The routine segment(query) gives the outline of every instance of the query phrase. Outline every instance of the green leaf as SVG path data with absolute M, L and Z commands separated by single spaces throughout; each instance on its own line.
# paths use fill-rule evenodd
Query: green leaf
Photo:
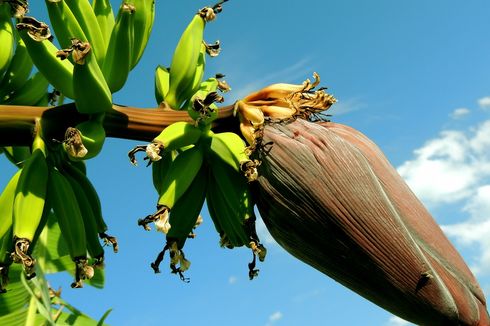
M 27 310 L 28 309 L 24 308 L 12 312 L 8 314 L 1 314 L 0 320 L 0 324 L 2 325 L 17 326 L 24 326 L 27 318 Z
M 99 321 L 98 320 L 97 326 L 101 326 L 105 325 L 104 322 L 105 320 L 112 311 L 112 307 L 111 309 L 108 309 L 104 314 Z
M 21 275 L 23 272 L 22 267 L 16 264 L 10 267 L 9 275 L 10 281 L 6 288 L 7 292 L 3 294 L 0 294 L 0 314 L 1 316 L 9 314 L 18 310 L 26 307 L 30 299 L 30 295 L 23 285 L 20 280 Z

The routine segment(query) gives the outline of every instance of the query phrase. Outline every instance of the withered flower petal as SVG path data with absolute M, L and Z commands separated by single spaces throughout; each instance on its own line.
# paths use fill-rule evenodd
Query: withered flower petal
M 427 211 L 375 145 L 353 129 L 332 124 L 323 126 L 299 119 L 287 124 L 265 124 L 262 133 L 262 143 L 273 143 L 266 150 L 259 144 L 255 153 L 261 161 L 257 186 L 257 205 L 267 227 L 277 242 L 293 255 L 383 308 L 405 319 L 418 324 L 451 325 L 490 325 L 490 320 L 486 308 L 485 298 L 477 282 L 462 259 Z

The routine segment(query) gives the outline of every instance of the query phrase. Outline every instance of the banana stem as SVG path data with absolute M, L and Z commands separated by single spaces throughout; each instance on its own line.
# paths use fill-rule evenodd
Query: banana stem
M 63 140 L 66 129 L 88 119 L 88 117 L 77 112 L 74 103 L 69 103 L 62 106 L 50 107 L 0 105 L 0 146 L 28 146 L 32 144 L 36 119 L 42 118 L 45 139 Z M 132 140 L 151 141 L 167 126 L 177 121 L 191 121 L 186 111 L 176 111 L 163 108 L 151 108 L 147 109 L 117 105 L 113 105 L 113 109 L 105 114 L 104 125 L 108 137 Z M 221 131 L 238 131 L 238 121 L 233 115 L 233 105 L 219 108 L 219 117 L 213 124 L 213 129 Z

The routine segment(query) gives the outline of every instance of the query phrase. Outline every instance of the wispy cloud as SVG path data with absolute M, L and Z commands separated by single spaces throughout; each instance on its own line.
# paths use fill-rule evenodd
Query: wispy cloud
M 310 71 L 309 64 L 312 59 L 305 57 L 291 64 L 286 68 L 271 72 L 258 78 L 256 78 L 251 82 L 246 83 L 242 85 L 237 85 L 234 81 L 233 89 L 238 91 L 233 94 L 235 98 L 241 98 L 270 84 L 277 83 L 295 83 L 298 79 L 302 81 L 308 78 L 312 78 L 313 71 Z
M 471 111 L 467 108 L 458 108 L 454 110 L 450 115 L 451 118 L 456 120 L 459 119 L 460 119 L 470 114 Z
M 490 96 L 485 97 L 481 98 L 478 101 L 478 103 L 481 108 L 485 110 L 490 110 Z
M 337 101 L 327 112 L 333 115 L 341 115 L 364 108 L 367 105 L 359 99 L 355 98 L 351 98 L 349 99 L 338 99 L 338 103 Z
M 238 280 L 239 279 L 235 276 L 230 276 L 228 280 L 228 283 L 231 285 L 235 284 Z
M 404 163 L 397 169 L 421 200 L 431 205 L 458 203 L 462 209 L 463 219 L 459 223 L 443 225 L 442 228 L 447 235 L 462 247 L 470 249 L 473 254 L 466 259 L 474 273 L 480 275 L 490 275 L 490 119 L 466 131 L 460 131 L 454 130 L 441 132 L 439 137 L 428 141 L 420 148 L 414 151 L 414 158 Z
M 269 316 L 268 321 L 265 325 L 267 326 L 271 326 L 283 318 L 283 316 L 282 312 L 278 311 L 276 311 Z

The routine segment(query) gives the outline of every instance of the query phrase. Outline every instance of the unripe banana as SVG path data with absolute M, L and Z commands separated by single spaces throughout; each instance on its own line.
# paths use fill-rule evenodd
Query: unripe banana
M 10 105 L 34 105 L 47 93 L 48 89 L 49 83 L 41 72 L 37 72 L 19 89 L 14 91 L 3 103 Z
M 214 101 L 220 97 L 214 97 L 218 88 L 219 83 L 217 78 L 212 77 L 201 83 L 198 89 L 187 103 L 186 108 L 189 116 L 199 124 L 204 125 L 210 125 L 218 116 L 218 108 L 214 102 Z M 207 103 L 210 98 L 212 101 L 211 103 Z
M 211 170 L 214 178 L 210 183 L 210 189 L 214 189 L 217 194 L 210 194 L 212 199 L 214 195 L 214 207 L 221 226 L 233 246 L 239 246 L 243 245 L 250 246 L 252 242 L 259 244 L 255 229 L 255 217 L 253 209 L 253 201 L 247 179 L 219 157 L 214 151 L 210 150 L 207 152 Z M 224 217 L 226 221 L 221 220 Z M 226 217 L 223 216 L 224 212 Z
M 115 93 L 123 87 L 128 77 L 130 71 L 132 60 L 132 51 L 134 39 L 134 7 L 128 3 L 123 3 L 120 8 L 117 16 L 115 25 L 112 32 L 106 55 L 106 58 L 102 67 L 103 74 L 112 93 Z
M 221 190 L 217 187 L 217 183 L 214 176 L 210 170 L 209 176 L 206 200 L 207 205 L 210 216 L 220 236 L 220 245 L 230 249 L 242 246 L 246 243 L 245 238 L 246 235 L 239 235 L 244 232 L 239 229 L 237 231 L 230 220 L 232 213 L 222 195 Z
M 14 54 L 11 61 L 8 69 L 5 73 L 0 83 L 0 99 L 3 98 L 14 90 L 21 88 L 27 81 L 31 73 L 33 63 L 28 53 L 26 46 L 21 38 L 18 38 Z
M 87 38 L 87 40 L 91 45 L 97 59 L 98 64 L 101 65 L 104 61 L 106 53 L 107 45 L 105 41 L 96 17 L 89 0 L 64 0 L 68 6 L 77 20 L 81 28 L 85 34 Z
M 45 206 L 47 191 L 47 187 L 49 172 L 44 151 L 42 148 L 35 148 L 31 156 L 26 162 L 20 175 L 16 189 L 13 210 L 13 239 L 15 243 L 15 250 L 14 261 L 22 262 L 28 277 L 34 277 L 34 259 L 27 254 L 31 246 L 37 231 L 41 224 L 45 210 Z
M 74 66 L 69 60 L 62 60 L 56 56 L 59 49 L 49 40 L 36 41 L 27 35 L 27 29 L 23 30 L 19 30 L 19 34 L 24 41 L 30 56 L 36 67 L 45 77 L 51 85 L 65 96 L 74 99 L 75 96 L 73 86 L 73 72 Z
M 150 36 L 154 20 L 155 12 L 155 0 L 133 0 L 128 2 L 135 6 L 134 23 L 134 42 L 132 50 L 132 56 L 131 70 L 135 67 L 143 54 Z
M 7 292 L 6 287 L 9 282 L 9 270 L 12 263 L 13 262 L 11 256 L 13 250 L 12 237 L 12 228 L 10 227 L 4 237 L 0 239 L 0 294 Z
M 92 7 L 102 34 L 105 44 L 109 44 L 110 37 L 115 23 L 115 19 L 110 0 L 93 0 Z
M 177 151 L 171 151 L 163 154 L 162 159 L 157 161 L 153 161 L 151 165 L 152 169 L 152 179 L 154 187 L 159 196 L 163 193 L 162 184 L 166 174 L 167 174 L 171 164 L 177 155 Z
M 173 109 L 178 110 L 186 100 L 190 99 L 197 89 L 192 89 L 195 78 L 198 61 L 200 56 L 205 24 L 205 20 L 199 12 L 193 18 L 183 33 L 176 47 L 172 60 L 170 68 L 170 84 L 168 93 L 165 96 L 165 102 Z
M 167 235 L 167 241 L 176 241 L 179 249 L 183 248 L 186 241 L 195 226 L 205 200 L 208 169 L 203 165 L 198 173 L 185 193 L 179 198 L 170 212 L 169 222 L 171 227 Z
M 77 19 L 69 7 L 65 0 L 45 0 L 46 5 L 52 27 L 60 45 L 63 49 L 70 48 L 72 44 L 71 39 L 75 38 L 84 42 L 87 42 L 88 40 L 84 32 Z
M 160 160 L 162 156 L 160 155 L 163 151 L 167 152 L 179 149 L 191 145 L 196 144 L 199 140 L 204 131 L 192 124 L 187 122 L 179 121 L 167 126 L 151 143 L 146 146 L 138 146 L 128 153 L 131 163 L 136 164 L 135 154 L 136 152 L 145 150 L 148 158 L 152 161 L 156 161 Z
M 108 227 L 103 218 L 102 209 L 100 199 L 97 193 L 95 188 L 91 182 L 86 175 L 77 166 L 81 162 L 75 162 L 64 160 L 63 163 L 63 171 L 70 175 L 74 179 L 76 180 L 83 190 L 88 199 L 91 204 L 99 237 L 103 240 L 106 245 L 112 245 L 114 252 L 118 252 L 118 246 L 116 238 L 107 234 Z
M 84 190 L 77 180 L 70 175 L 68 171 L 62 170 L 60 171 L 69 183 L 75 195 L 83 221 L 86 239 L 88 253 L 95 261 L 94 265 L 100 266 L 103 264 L 104 256 L 104 250 L 99 240 L 96 220 L 92 206 L 92 204 L 89 200 Z
M 74 128 L 68 128 L 65 135 L 65 139 L 63 143 L 63 147 L 67 153 L 70 159 L 75 160 L 94 158 L 102 149 L 106 136 L 105 130 L 101 122 L 97 120 L 88 120 L 79 124 Z
M 50 198 L 54 212 L 58 220 L 59 226 L 68 248 L 70 255 L 76 266 L 75 281 L 71 286 L 74 288 L 82 287 L 82 280 L 91 278 L 94 272 L 92 267 L 87 265 L 87 246 L 84 223 L 81 211 L 75 194 L 68 180 L 57 169 L 53 168 L 50 173 L 49 182 L 49 188 Z
M 164 150 L 169 151 L 174 150 L 190 145 L 197 143 L 202 134 L 202 130 L 190 123 L 186 122 L 175 122 L 164 129 L 158 136 L 154 138 L 153 142 L 160 144 Z
M 75 101 L 77 109 L 80 113 L 89 114 L 94 114 L 103 113 L 111 109 L 112 109 L 112 94 L 106 82 L 103 74 L 95 58 L 90 49 L 90 45 L 87 43 L 77 43 L 80 50 L 75 49 L 74 52 L 78 51 L 82 54 L 78 55 L 81 58 L 74 63 L 73 84 L 75 95 Z
M 214 133 L 211 130 L 209 133 L 211 137 L 210 148 L 211 154 L 228 165 L 237 172 L 241 172 L 241 166 L 246 162 L 250 161 L 250 160 L 246 152 L 246 147 L 244 141 L 236 134 L 232 132 Z
M 148 229 L 147 224 L 155 221 L 156 229 L 166 234 L 170 228 L 170 225 L 168 221 L 168 214 L 177 201 L 187 190 L 198 173 L 203 162 L 203 153 L 200 146 L 194 146 L 179 154 L 171 164 L 162 182 L 162 187 L 163 191 L 158 200 L 157 207 L 158 211 L 154 214 L 147 217 L 137 222 L 146 229 Z
M 11 178 L 5 187 L 0 195 L 0 238 L 3 238 L 8 231 L 12 228 L 13 218 L 13 209 L 16 190 L 19 178 L 22 170 L 20 168 Z
M 2 44 L 2 50 L 0 53 L 0 80 L 8 68 L 12 59 L 14 52 L 15 41 L 14 34 L 14 29 L 10 9 L 10 5 L 3 1 L 0 5 L 0 44 Z
M 164 103 L 165 95 L 169 89 L 169 70 L 165 67 L 160 65 L 156 68 L 155 73 L 155 98 L 157 102 L 158 105 L 162 104 L 163 101 Z

